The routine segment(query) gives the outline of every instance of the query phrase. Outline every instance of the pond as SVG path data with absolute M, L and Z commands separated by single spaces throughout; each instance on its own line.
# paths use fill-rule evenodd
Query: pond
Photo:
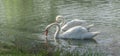
M 101 32 L 98 36 L 94 37 L 94 40 L 73 40 L 73 43 L 71 40 L 69 44 L 73 46 L 79 45 L 85 47 L 87 46 L 96 48 L 97 45 L 97 49 L 102 49 L 102 51 L 105 51 L 109 53 L 114 56 L 119 56 L 120 54 L 120 41 L 119 43 L 120 37 L 119 38 L 120 32 L 120 24 L 119 26 L 120 20 L 120 1 L 118 0 L 58 0 L 60 1 L 54 0 L 49 0 L 51 1 L 43 0 L 35 0 L 30 2 L 28 4 L 32 2 L 33 2 L 31 7 L 22 7 L 20 8 L 25 11 L 24 12 L 20 12 L 18 7 L 14 6 L 11 8 L 15 8 L 18 9 L 18 10 L 14 11 L 14 13 L 10 12 L 10 10 L 3 10 L 6 8 L 6 4 L 4 4 L 0 2 L 1 6 L 0 4 L 0 21 L 1 29 L 0 27 L 1 35 L 0 40 L 1 42 L 5 42 L 8 41 L 7 43 L 11 44 L 10 43 L 10 41 L 15 41 L 16 39 L 19 40 L 23 40 L 23 38 L 30 38 L 30 42 L 29 40 L 21 41 L 26 44 L 22 44 L 20 45 L 31 44 L 29 45 L 27 46 L 32 46 L 31 42 L 32 43 L 38 39 L 44 38 L 43 32 L 45 27 L 49 24 L 55 21 L 55 17 L 58 15 L 62 15 L 64 16 L 66 20 L 64 21 L 69 21 L 75 19 L 79 19 L 86 20 L 88 24 L 92 24 L 96 25 L 89 31 L 99 31 Z M 9 12 L 9 13 L 6 14 L 9 15 L 11 14 L 11 17 L 6 16 L 5 11 Z M 55 30 L 55 28 L 53 28 L 49 31 L 54 32 Z M 50 37 L 54 36 L 52 35 L 54 34 L 50 34 Z M 16 12 L 17 13 L 19 14 L 17 16 Z M 0 0 L 0 1 L 4 2 L 1 0 Z M 32 7 L 32 10 L 29 10 L 31 9 Z M 34 39 L 36 40 L 31 40 Z M 23 47 L 26 48 L 28 47 Z M 30 8 L 28 9 L 26 8 Z M 22 13 L 24 14 L 21 14 Z M 19 41 L 18 42 L 19 44 Z M 25 42 L 26 41 L 28 42 Z

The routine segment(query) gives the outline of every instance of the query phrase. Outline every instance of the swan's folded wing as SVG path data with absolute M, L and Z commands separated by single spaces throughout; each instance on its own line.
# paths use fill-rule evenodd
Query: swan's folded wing
M 101 32 L 89 32 L 82 35 L 83 40 L 84 39 L 91 39 L 99 34 Z
M 68 38 L 77 39 L 81 39 L 81 37 L 83 34 L 87 32 L 88 31 L 84 28 L 80 26 L 76 26 L 76 27 L 71 28 L 63 33 L 61 34 L 61 38 Z
M 75 19 L 71 21 L 66 23 L 61 29 L 64 31 L 65 31 L 71 28 L 76 26 L 80 26 L 82 24 L 86 24 L 86 21 L 85 20 L 81 20 Z

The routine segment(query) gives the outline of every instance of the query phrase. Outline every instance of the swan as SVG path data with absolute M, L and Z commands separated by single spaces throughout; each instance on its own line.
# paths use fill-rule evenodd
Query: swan
M 98 35 L 100 32 L 88 32 L 87 29 L 81 26 L 77 26 L 73 27 L 66 31 L 60 34 L 60 28 L 61 28 L 59 24 L 57 23 L 53 23 L 49 24 L 45 29 L 46 33 L 46 37 L 49 29 L 49 28 L 53 26 L 54 25 L 56 25 L 57 26 L 56 31 L 54 35 L 54 40 L 56 40 L 56 38 L 65 39 L 90 39 Z
M 68 22 L 65 24 L 65 18 L 62 16 L 61 15 L 56 16 L 56 21 L 57 23 L 60 23 L 61 26 L 61 29 L 62 31 L 65 31 L 75 26 L 77 26 L 82 24 L 86 24 L 86 21 L 84 20 L 75 19 Z M 94 24 L 91 24 L 91 25 L 86 26 L 85 28 L 87 28 L 88 29 L 88 32 L 91 27 L 94 26 Z M 60 22 L 61 22 L 61 23 Z

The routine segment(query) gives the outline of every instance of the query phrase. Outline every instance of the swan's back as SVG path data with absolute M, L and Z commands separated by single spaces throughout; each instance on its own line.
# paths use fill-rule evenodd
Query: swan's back
M 82 24 L 87 22 L 85 20 L 81 20 L 75 19 L 71 21 L 66 23 L 61 29 L 64 31 L 65 31 L 75 26 L 81 25 Z
M 87 32 L 87 29 L 84 27 L 80 26 L 77 26 L 73 27 L 63 33 L 70 32 L 76 32 L 83 33 Z

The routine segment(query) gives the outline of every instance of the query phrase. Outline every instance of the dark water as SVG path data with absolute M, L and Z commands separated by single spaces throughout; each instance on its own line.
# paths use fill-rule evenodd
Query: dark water
M 38 39 L 41 40 L 42 37 L 44 41 L 44 37 L 43 33 L 45 26 L 46 26 L 51 23 L 54 22 L 56 14 L 57 15 L 61 15 L 65 16 L 67 22 L 68 21 L 74 19 L 80 19 L 85 20 L 89 23 L 87 24 L 93 24 L 94 22 L 95 26 L 90 30 L 93 31 L 99 31 L 102 33 L 100 34 L 94 38 L 94 42 L 93 40 L 82 40 L 75 42 L 70 41 L 70 44 L 74 46 L 76 43 L 82 46 L 90 45 L 92 48 L 92 45 L 99 46 L 104 48 L 108 48 L 113 54 L 114 55 L 120 55 L 120 44 L 119 40 L 120 40 L 119 36 L 120 32 L 120 24 L 119 26 L 120 20 L 120 1 L 118 0 L 58 0 L 60 1 L 54 0 L 33 0 L 35 1 L 30 0 L 29 2 L 25 1 L 19 3 L 19 1 L 12 1 L 8 3 L 7 1 L 0 0 L 0 40 L 2 43 L 6 43 L 12 45 L 14 44 L 10 43 L 15 41 L 18 43 L 25 43 L 20 45 L 24 45 L 28 46 L 23 48 L 26 48 L 32 46 L 37 42 L 37 43 L 42 41 L 37 41 Z M 50 34 L 50 36 L 53 36 L 53 34 Z M 52 29 L 51 31 L 53 32 Z M 105 49 L 104 51 L 106 51 Z M 10 4 L 12 5 L 9 5 Z

